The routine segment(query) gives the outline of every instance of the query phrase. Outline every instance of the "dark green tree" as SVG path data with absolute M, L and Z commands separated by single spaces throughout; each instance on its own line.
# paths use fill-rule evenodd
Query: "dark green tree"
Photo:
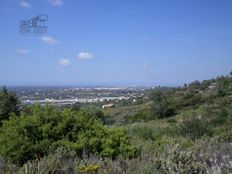
M 195 81 L 189 84 L 189 88 L 192 90 L 198 89 L 200 87 L 201 83 L 199 81 Z
M 154 116 L 158 118 L 162 118 L 172 116 L 175 112 L 173 108 L 171 106 L 165 93 L 160 89 L 159 90 L 155 90 L 152 94 L 152 98 L 151 96 L 153 103 L 152 108 L 152 112 Z
M 20 114 L 19 113 L 19 106 L 20 102 L 18 98 L 15 93 L 11 92 L 8 91 L 5 86 L 4 86 L 2 90 L 0 92 L 0 121 L 4 120 L 9 118 L 10 114 L 10 113 L 14 113 L 16 115 Z

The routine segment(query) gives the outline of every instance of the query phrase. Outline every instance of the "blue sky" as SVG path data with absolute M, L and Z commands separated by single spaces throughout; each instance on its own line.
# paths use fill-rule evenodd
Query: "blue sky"
M 1 28 L 0 37 L 0 85 L 117 85 L 182 85 L 191 81 L 208 79 L 216 76 L 228 74 L 232 69 L 232 0 L 226 0 L 39 0 L 0 0 L 0 11 Z M 20 21 L 29 19 L 40 14 L 49 15 L 46 24 L 48 28 L 48 32 L 44 34 L 23 34 L 19 32 Z

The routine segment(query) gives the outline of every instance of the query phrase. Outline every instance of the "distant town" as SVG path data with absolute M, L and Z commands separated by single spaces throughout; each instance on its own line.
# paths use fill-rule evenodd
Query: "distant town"
M 36 103 L 41 104 L 45 104 L 47 103 L 55 105 L 64 105 L 78 103 L 96 103 L 100 102 L 108 104 L 102 108 L 113 106 L 110 101 L 116 102 L 125 101 L 137 102 L 140 98 L 146 99 L 146 93 L 154 87 L 11 87 L 10 90 L 16 92 L 20 99 L 23 104 L 34 104 Z

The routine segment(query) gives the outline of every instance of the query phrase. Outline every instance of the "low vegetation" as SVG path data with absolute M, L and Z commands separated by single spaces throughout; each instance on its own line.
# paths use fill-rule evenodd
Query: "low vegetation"
M 138 106 L 136 111 L 129 110 L 130 106 L 119 106 L 102 111 L 94 107 L 87 107 L 83 106 L 76 108 L 57 108 L 49 106 L 18 107 L 18 102 L 12 102 L 12 105 L 18 109 L 8 109 L 7 112 L 2 112 L 0 134 L 0 173 L 20 173 L 27 174 L 31 173 L 35 174 L 46 173 L 68 174 L 73 173 L 101 173 L 116 174 L 120 173 L 137 174 L 151 174 L 155 173 L 166 174 L 213 174 L 232 173 L 232 73 L 230 75 L 200 82 L 196 81 L 188 85 L 178 88 L 156 88 L 149 96 L 149 101 L 145 100 L 137 104 L 133 104 L 132 108 Z M 9 92 L 4 89 L 0 94 L 2 103 L 6 103 L 6 97 Z M 6 109 L 5 105 L 1 103 L 1 111 Z M 12 94 L 15 99 L 10 101 L 17 101 L 17 97 Z M 111 124 L 108 123 L 110 117 Z

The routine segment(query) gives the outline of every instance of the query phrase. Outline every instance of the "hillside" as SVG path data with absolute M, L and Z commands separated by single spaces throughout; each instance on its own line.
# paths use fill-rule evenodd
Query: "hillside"
M 20 113 L 11 114 L 10 119 L 4 119 L 0 132 L 0 153 L 2 157 L 2 161 L 0 165 L 0 173 L 95 173 L 103 173 L 116 174 L 120 173 L 137 174 L 151 174 L 155 173 L 166 174 L 171 174 L 175 173 L 184 174 L 212 173 L 219 174 L 232 172 L 232 72 L 230 75 L 217 77 L 217 78 L 200 82 L 196 81 L 181 87 L 170 88 L 164 87 L 157 87 L 146 95 L 149 98 L 137 104 L 132 103 L 125 106 L 117 105 L 113 108 L 101 109 L 94 107 L 68 108 L 56 108 L 49 106 L 33 106 L 30 108 L 21 108 Z M 0 101 L 3 103 L 3 96 Z

